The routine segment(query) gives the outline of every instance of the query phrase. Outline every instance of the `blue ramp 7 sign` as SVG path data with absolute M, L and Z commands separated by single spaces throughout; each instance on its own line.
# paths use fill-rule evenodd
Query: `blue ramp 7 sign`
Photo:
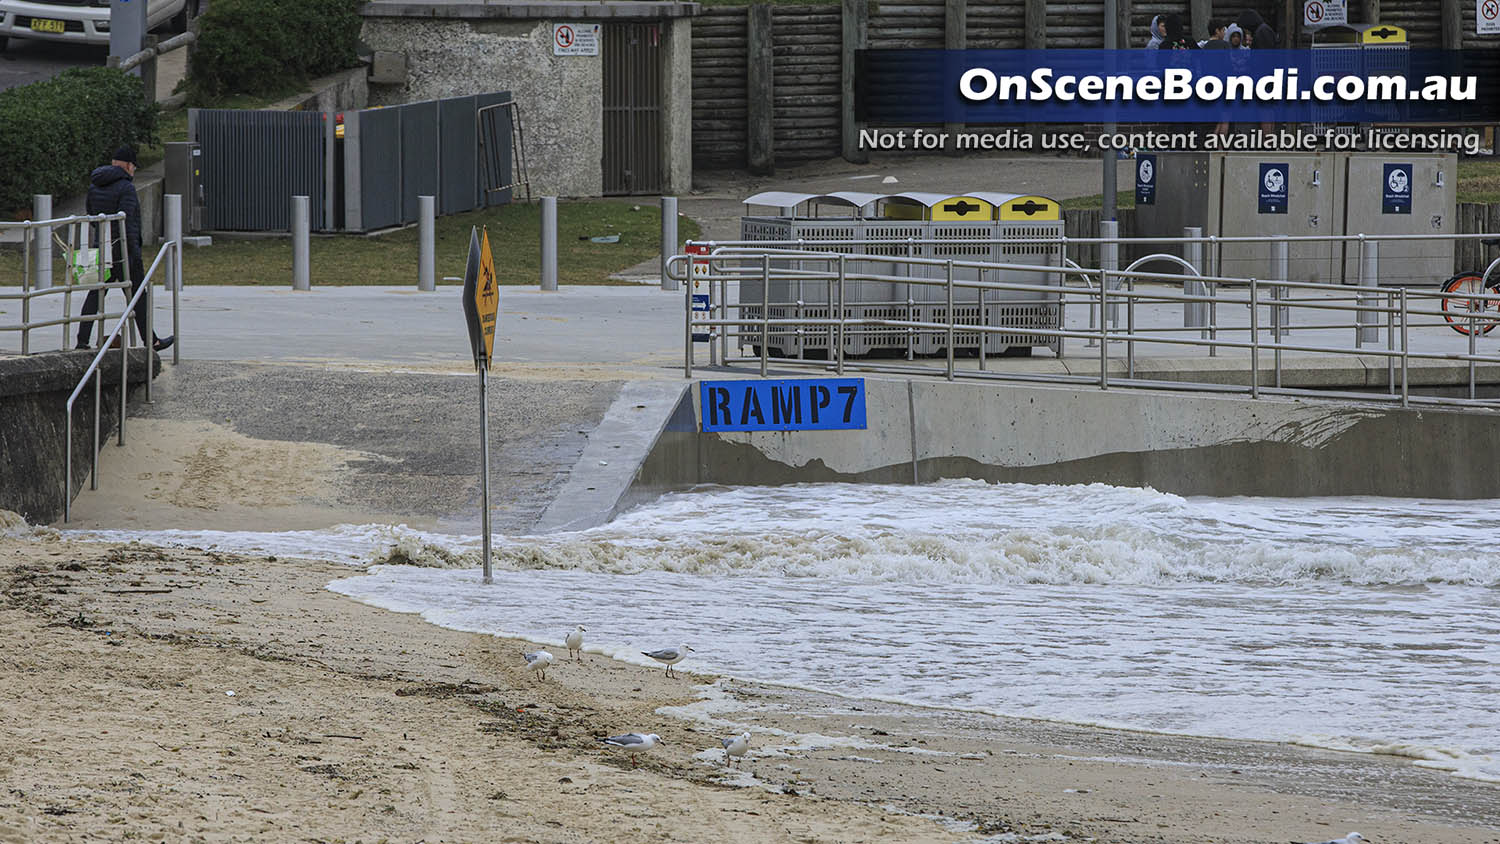
M 861 429 L 867 428 L 864 378 L 838 379 L 756 380 L 706 381 L 700 383 L 701 417 L 703 432 L 728 431 L 772 431 Z

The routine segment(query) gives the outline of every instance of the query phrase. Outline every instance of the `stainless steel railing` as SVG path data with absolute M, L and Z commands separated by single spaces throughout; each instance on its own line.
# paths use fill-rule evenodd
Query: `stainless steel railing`
M 132 344 L 124 330 L 131 323 L 130 314 L 138 302 L 145 296 L 147 320 L 143 341 L 147 370 L 144 382 L 147 402 L 151 401 L 151 386 L 153 379 L 151 346 L 154 335 L 154 317 L 151 299 L 153 277 L 165 258 L 173 256 L 167 263 L 169 275 L 177 265 L 181 239 L 164 242 L 146 273 L 145 278 L 130 297 L 124 312 L 107 336 L 101 339 L 101 345 L 66 402 L 64 431 L 65 439 L 65 454 L 63 487 L 64 507 L 64 523 L 71 517 L 73 438 L 73 414 L 75 403 L 89 382 L 93 381 L 93 447 L 91 452 L 90 489 L 98 489 L 98 461 L 100 449 L 100 427 L 102 379 L 98 368 L 118 338 L 120 354 L 120 376 L 118 445 L 125 445 L 129 382 L 128 378 L 129 356 Z
M 1002 378 L 1122 386 L 1243 392 L 1257 399 L 1266 394 L 1328 396 L 1413 403 L 1500 406 L 1500 400 L 1478 396 L 1478 367 L 1487 367 L 1486 378 L 1500 381 L 1500 354 L 1481 354 L 1475 341 L 1481 330 L 1500 319 L 1500 296 L 1488 293 L 1463 294 L 1463 301 L 1484 303 L 1486 310 L 1457 316 L 1445 310 L 1441 291 L 1378 286 L 1363 278 L 1361 286 L 1177 272 L 999 263 L 825 251 L 824 244 L 720 243 L 707 255 L 677 255 L 668 260 L 668 272 L 685 283 L 684 375 L 694 376 L 694 333 L 709 332 L 709 366 L 755 363 L 764 376 L 771 365 L 879 371 L 957 378 Z M 985 353 L 978 354 L 976 369 L 957 365 L 954 339 L 957 332 L 984 337 L 1001 334 L 1084 340 L 1097 351 L 1097 371 L 1086 375 L 1070 363 L 1062 372 L 1012 366 L 989 372 Z M 1287 356 L 1318 358 L 1364 356 L 1386 370 L 1385 384 L 1369 390 L 1323 390 L 1285 386 Z M 1238 383 L 1142 378 L 1137 370 L 1139 345 L 1210 356 L 1231 352 L 1248 358 Z M 1055 327 L 959 323 L 952 305 L 958 293 L 980 298 L 1000 290 L 1014 296 L 1059 297 Z M 852 333 L 894 328 L 946 337 L 943 361 L 929 366 L 910 354 L 901 362 L 849 358 L 846 340 Z M 908 298 L 906 318 L 868 317 L 845 295 L 852 282 L 938 286 L 947 319 L 931 319 Z M 1446 367 L 1468 375 L 1464 396 L 1411 395 L 1412 362 Z M 808 357 L 801 343 L 798 357 L 771 356 L 774 338 L 811 333 L 827 338 L 827 359 Z M 774 282 L 796 283 L 819 292 L 816 309 L 828 316 L 808 316 L 815 307 L 802 300 L 776 301 L 770 293 Z M 955 271 L 984 278 L 1008 271 L 1047 274 L 1057 281 L 1042 284 L 963 279 Z M 1163 308 L 1184 309 L 1191 304 L 1208 308 L 1203 323 L 1176 325 L 1161 318 Z M 1103 317 L 1085 327 L 1068 324 L 1067 305 L 1085 305 Z M 741 303 L 732 288 L 745 280 L 760 286 L 759 302 Z M 693 293 L 709 295 L 707 309 L 694 310 Z M 730 353 L 749 345 L 757 354 L 747 357 Z M 1468 328 L 1467 337 L 1451 330 L 1455 322 Z M 1273 238 L 1217 238 L 1234 241 L 1267 241 Z M 1423 239 L 1418 237 L 1380 236 L 1380 240 Z M 1207 242 L 1210 238 L 1180 238 L 1178 242 Z M 1120 345 L 1124 354 L 1110 354 L 1111 343 Z M 774 307 L 793 316 L 771 317 Z M 885 271 L 868 270 L 877 261 Z M 1305 318 L 1293 325 L 1293 312 Z
M 107 282 L 114 248 L 118 248 L 125 217 L 123 213 L 102 215 L 81 215 L 45 220 L 14 223 L 0 223 L 0 230 L 19 230 L 22 235 L 22 269 L 19 292 L 0 291 L 0 301 L 21 301 L 21 320 L 17 324 L 0 323 L 0 334 L 19 331 L 21 338 L 21 355 L 32 354 L 32 332 L 54 326 L 61 326 L 62 348 L 69 348 L 69 327 L 80 322 L 93 321 L 99 333 L 105 320 L 120 316 L 105 309 L 105 290 L 129 288 L 128 281 Z M 38 283 L 52 277 L 50 265 L 44 274 L 37 261 L 51 261 L 52 250 L 39 248 L 38 239 L 61 249 L 68 272 L 68 283 L 59 285 Z M 72 295 L 99 290 L 100 306 L 96 314 L 74 317 L 72 313 Z M 60 296 L 64 299 L 61 318 L 33 319 L 34 301 L 51 299 Z M 81 256 L 90 258 L 92 280 L 73 277 L 73 270 Z

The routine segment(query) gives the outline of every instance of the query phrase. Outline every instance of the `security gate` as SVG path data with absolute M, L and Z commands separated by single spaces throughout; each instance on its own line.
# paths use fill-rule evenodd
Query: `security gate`
M 655 23 L 613 23 L 604 25 L 603 63 L 603 191 L 607 195 L 648 194 L 659 193 L 662 188 L 661 62 L 662 26 Z

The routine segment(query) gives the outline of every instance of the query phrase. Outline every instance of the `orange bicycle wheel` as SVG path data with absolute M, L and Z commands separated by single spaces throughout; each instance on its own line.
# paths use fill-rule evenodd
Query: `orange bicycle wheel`
M 1496 288 L 1483 289 L 1481 276 L 1475 273 L 1459 273 L 1443 284 L 1442 291 L 1445 295 L 1441 302 L 1444 318 L 1455 332 L 1466 335 L 1473 333 L 1483 335 L 1491 331 L 1500 317 L 1496 302 L 1468 297 L 1477 294 L 1495 294 Z

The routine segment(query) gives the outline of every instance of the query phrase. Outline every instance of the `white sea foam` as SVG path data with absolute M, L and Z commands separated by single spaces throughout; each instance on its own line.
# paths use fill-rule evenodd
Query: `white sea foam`
M 1500 698 L 1500 571 L 1490 541 L 1500 528 L 1495 502 L 1377 499 L 1204 499 L 1104 486 L 993 485 L 960 481 L 917 487 L 835 485 L 704 490 L 672 496 L 587 532 L 496 538 L 496 586 L 484 589 L 475 571 L 477 539 L 373 525 L 280 534 L 93 534 L 369 564 L 397 561 L 458 568 L 438 570 L 386 565 L 331 585 L 338 592 L 456 629 L 520 636 L 551 644 L 580 621 L 590 628 L 588 651 L 649 665 L 639 650 L 688 641 L 698 650 L 683 666 L 861 697 L 1163 732 L 1287 741 L 1402 755 L 1476 779 L 1500 778 L 1500 742 L 1493 730 L 1493 701 Z

